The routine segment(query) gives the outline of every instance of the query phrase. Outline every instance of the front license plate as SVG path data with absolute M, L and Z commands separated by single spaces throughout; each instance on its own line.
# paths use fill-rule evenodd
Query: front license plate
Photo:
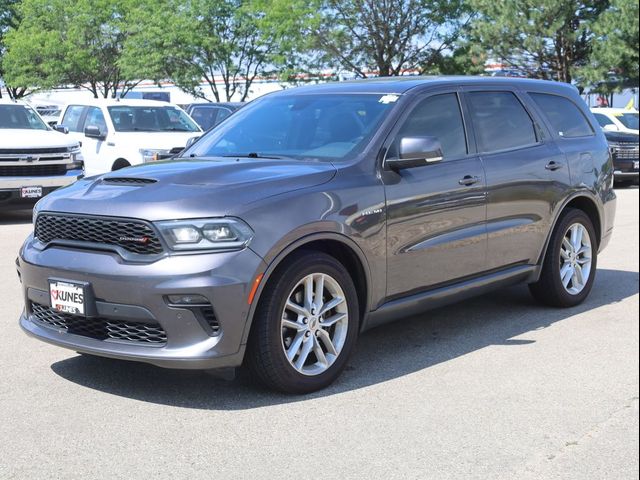
M 38 198 L 42 197 L 42 187 L 40 186 L 31 186 L 27 187 L 22 187 L 21 190 L 21 198 Z
M 85 315 L 85 294 L 84 285 L 67 282 L 51 280 L 50 283 L 50 293 L 51 305 L 55 310 L 66 313 L 78 315 Z

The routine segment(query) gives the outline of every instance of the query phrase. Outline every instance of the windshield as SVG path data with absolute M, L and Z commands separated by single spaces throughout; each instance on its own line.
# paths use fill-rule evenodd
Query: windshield
M 170 131 L 181 132 L 200 132 L 199 128 L 191 118 L 181 110 L 175 107 L 169 106 L 113 106 L 108 108 L 115 130 L 121 132 L 166 132 Z
M 44 130 L 48 130 L 48 126 L 44 123 L 37 113 L 29 107 L 22 105 L 0 105 L 0 129 L 23 129 Z
M 398 95 L 364 94 L 314 94 L 310 95 L 291 95 L 266 97 L 240 110 L 205 136 L 181 155 L 185 157 L 246 156 L 258 157 L 262 156 L 338 160 L 342 160 L 364 147 L 398 98 Z
M 639 128 L 639 117 L 638 113 L 624 113 L 617 116 L 618 119 L 626 128 L 638 130 Z

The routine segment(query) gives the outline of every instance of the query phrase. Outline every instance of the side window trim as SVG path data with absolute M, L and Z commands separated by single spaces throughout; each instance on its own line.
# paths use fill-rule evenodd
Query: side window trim
M 461 99 L 464 103 L 465 109 L 469 110 L 469 118 L 468 122 L 471 128 L 467 129 L 473 132 L 474 142 L 476 149 L 478 155 L 488 155 L 514 152 L 539 146 L 545 144 L 545 132 L 539 123 L 538 116 L 531 109 L 526 101 L 521 97 L 521 92 L 515 89 L 507 88 L 503 87 L 499 88 L 482 88 L 479 86 L 471 86 L 466 88 L 461 92 Z M 470 113 L 470 108 L 468 102 L 468 93 L 511 93 L 521 105 L 531 121 L 536 139 L 536 142 L 518 146 L 511 148 L 501 149 L 486 151 L 481 150 L 473 124 Z
M 433 90 L 423 94 L 417 95 L 412 104 L 398 119 L 393 127 L 385 139 L 381 151 L 385 152 L 382 158 L 382 167 L 389 155 L 390 148 L 400 130 L 404 125 L 408 118 L 421 103 L 429 98 L 441 95 L 450 94 L 454 94 L 458 103 L 458 107 L 461 115 L 467 154 L 446 158 L 442 161 L 447 162 L 457 161 L 477 155 L 475 144 L 471 142 L 472 138 L 471 136 L 465 108 L 460 93 L 460 88 L 453 89 Z

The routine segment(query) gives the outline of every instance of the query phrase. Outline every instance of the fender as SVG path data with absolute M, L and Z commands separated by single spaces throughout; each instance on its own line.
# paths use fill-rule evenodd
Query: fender
M 584 198 L 590 201 L 595 206 L 598 216 L 598 220 L 602 228 L 602 220 L 603 214 L 601 205 L 596 200 L 597 196 L 590 190 L 586 189 L 582 189 L 574 192 L 563 201 L 557 209 L 549 230 L 537 263 L 537 268 L 535 273 L 530 280 L 530 282 L 534 282 L 538 280 L 541 273 L 541 268 L 544 262 L 550 241 L 551 237 L 562 214 L 570 202 L 578 198 Z M 602 241 L 603 238 L 598 238 L 598 244 Z M 603 233 L 601 230 L 600 235 L 602 237 Z
M 271 276 L 280 263 L 293 251 L 306 244 L 320 240 L 333 240 L 342 243 L 355 252 L 363 266 L 367 287 L 366 303 L 362 313 L 363 317 L 366 316 L 372 303 L 371 277 L 370 267 L 367 259 L 360 247 L 352 240 L 345 235 L 333 232 L 318 232 L 300 238 L 290 243 L 275 256 L 264 271 L 263 276 L 252 303 L 247 314 L 244 332 L 242 338 L 242 345 L 246 345 L 251 328 L 256 309 L 261 297 L 263 291 Z

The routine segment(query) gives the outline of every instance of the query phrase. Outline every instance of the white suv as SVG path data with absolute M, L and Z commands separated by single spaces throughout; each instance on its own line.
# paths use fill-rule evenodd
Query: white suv
M 624 108 L 592 108 L 591 110 L 599 124 L 604 130 L 638 134 L 639 132 L 639 116 L 638 111 Z
M 0 202 L 4 209 L 5 205 L 26 206 L 32 205 L 42 196 L 60 187 L 70 185 L 83 175 L 83 161 L 78 141 L 55 132 L 46 124 L 37 112 L 26 103 L 0 99 Z
M 190 139 L 201 135 L 202 129 L 179 107 L 163 102 L 146 100 L 95 100 L 67 105 L 62 116 L 61 122 L 55 128 L 81 142 L 87 176 L 99 174 L 133 165 L 165 158 L 182 150 Z

